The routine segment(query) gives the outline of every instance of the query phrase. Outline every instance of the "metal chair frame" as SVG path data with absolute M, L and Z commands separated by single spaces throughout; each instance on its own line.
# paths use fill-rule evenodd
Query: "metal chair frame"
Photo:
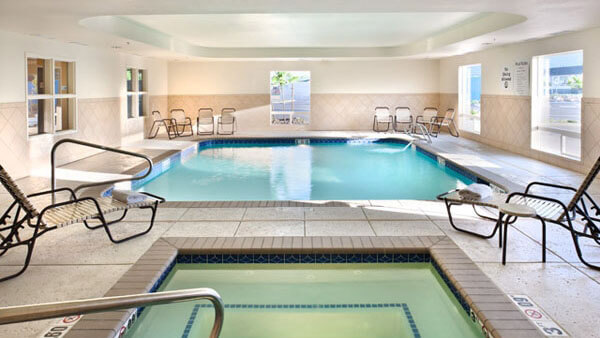
M 222 114 L 218 117 L 217 126 L 217 134 L 220 135 L 233 135 L 237 129 L 237 122 L 236 118 L 233 114 L 236 112 L 236 108 L 222 108 L 221 113 Z M 231 125 L 231 132 L 225 132 L 224 125 Z M 227 121 L 224 121 L 223 117 L 229 117 L 231 118 L 231 122 Z
M 175 121 L 175 130 L 178 137 L 193 136 L 193 130 L 192 121 L 190 117 L 185 116 L 185 111 L 180 108 L 170 109 L 171 118 Z M 180 118 L 174 117 L 174 113 L 178 113 L 182 114 Z M 185 133 L 186 127 L 189 127 L 189 133 L 187 136 Z
M 444 117 L 436 117 L 432 118 L 430 134 L 436 138 L 440 132 L 442 127 L 447 127 L 451 135 L 455 137 L 459 137 L 460 135 L 454 121 L 455 114 L 455 110 L 452 108 L 448 108 Z
M 389 107 L 385 106 L 380 106 L 375 108 L 375 113 L 373 117 L 373 124 L 372 128 L 374 132 L 386 132 L 390 130 L 390 127 L 393 123 L 393 117 L 389 112 Z M 388 113 L 387 117 L 387 121 L 381 122 L 379 120 L 380 117 L 383 117 L 378 114 L 379 109 L 380 110 L 386 110 Z M 387 126 L 385 130 L 383 130 L 379 129 L 379 124 L 386 124 Z
M 215 129 L 213 113 L 213 109 L 211 108 L 200 108 L 199 107 L 196 121 L 197 129 L 196 134 L 199 135 L 212 135 L 215 133 Z M 201 132 L 200 127 L 201 125 L 205 126 L 209 125 L 211 126 L 211 130 L 209 131 L 205 131 Z M 210 114 L 210 118 L 208 117 L 201 117 L 201 116 L 203 112 L 211 113 Z M 210 119 L 210 123 L 202 123 L 206 121 L 202 120 L 207 120 Z
M 176 122 L 174 119 L 170 118 L 163 119 L 161 115 L 160 111 L 152 111 L 151 115 L 154 120 L 152 125 L 149 131 L 148 139 L 152 139 L 157 136 L 161 126 L 164 126 L 167 132 L 168 138 L 171 139 L 175 138 L 178 136 L 176 128 Z M 153 131 L 156 125 L 156 131 L 152 136 L 152 129 Z

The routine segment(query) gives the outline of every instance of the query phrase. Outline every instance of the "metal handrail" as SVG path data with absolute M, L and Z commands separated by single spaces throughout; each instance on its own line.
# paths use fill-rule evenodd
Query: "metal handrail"
M 130 295 L 81 300 L 62 302 L 57 302 L 32 305 L 15 306 L 0 308 L 0 325 L 61 317 L 87 314 L 134 308 L 145 306 L 156 305 L 196 300 L 207 299 L 211 301 L 215 309 L 215 319 L 210 335 L 211 338 L 215 338 L 219 337 L 223 325 L 224 315 L 224 306 L 221 297 L 215 290 L 208 288 L 198 288 L 194 289 L 190 289 Z
M 148 162 L 148 170 L 144 175 L 105 181 L 84 184 L 77 186 L 74 190 L 75 193 L 80 190 L 86 188 L 108 184 L 113 184 L 121 182 L 140 180 L 150 175 L 153 167 L 153 162 L 148 156 L 141 154 L 127 151 L 120 149 L 105 146 L 87 142 L 68 138 L 57 141 L 53 146 L 51 152 L 51 188 L 53 192 L 56 188 L 56 183 L 55 168 L 56 164 L 55 159 L 55 153 L 59 146 L 66 143 L 71 143 L 75 144 L 107 151 L 131 156 L 141 158 Z M 52 192 L 52 201 L 55 202 L 55 194 Z

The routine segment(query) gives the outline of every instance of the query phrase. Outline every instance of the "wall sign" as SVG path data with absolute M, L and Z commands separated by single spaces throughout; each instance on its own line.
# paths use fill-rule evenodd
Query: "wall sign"
M 516 95 L 527 96 L 529 95 L 530 85 L 529 77 L 530 71 L 530 66 L 529 61 L 519 61 L 515 62 L 514 69 L 514 90 Z
M 504 90 L 508 91 L 512 91 L 513 79 L 512 74 L 512 70 L 511 66 L 505 66 L 502 68 L 501 77 L 501 85 Z
M 501 88 L 510 94 L 525 96 L 529 96 L 529 61 L 518 61 L 513 64 L 502 67 L 501 76 Z

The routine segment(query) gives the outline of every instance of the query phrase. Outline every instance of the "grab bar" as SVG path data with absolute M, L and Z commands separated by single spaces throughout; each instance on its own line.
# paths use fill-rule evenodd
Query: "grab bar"
M 219 337 L 223 325 L 224 315 L 224 306 L 221 297 L 215 290 L 208 288 L 197 288 L 195 289 L 190 289 L 130 295 L 81 300 L 30 305 L 16 306 L 0 308 L 0 325 L 61 317 L 87 314 L 134 308 L 145 306 L 156 305 L 196 300 L 207 299 L 211 301 L 215 309 L 215 318 L 212 329 L 210 334 L 210 338 L 215 338 Z
M 78 186 L 74 189 L 75 193 L 81 189 L 108 184 L 113 184 L 121 182 L 140 180 L 146 177 L 151 173 L 153 166 L 153 162 L 149 157 L 145 155 L 127 151 L 124 150 L 87 142 L 68 138 L 60 140 L 53 145 L 51 152 L 51 187 L 52 191 L 56 190 L 56 184 L 55 169 L 56 164 L 55 159 L 55 153 L 59 146 L 66 143 L 71 143 L 75 144 L 107 151 L 131 156 L 141 158 L 148 162 L 148 170 L 144 175 L 140 176 L 105 181 L 92 183 L 83 184 Z M 52 195 L 52 202 L 55 203 L 55 193 L 53 191 Z

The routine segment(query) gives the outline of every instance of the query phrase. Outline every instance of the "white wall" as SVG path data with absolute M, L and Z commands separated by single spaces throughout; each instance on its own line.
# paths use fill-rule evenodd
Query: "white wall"
M 363 93 L 367 94 L 386 93 L 437 93 L 439 89 L 439 62 L 435 60 L 370 60 L 366 61 L 244 61 L 214 62 L 169 62 L 168 78 L 169 95 L 249 94 L 269 94 L 269 72 L 276 70 L 306 70 L 311 71 L 311 92 L 316 94 L 325 93 Z
M 95 48 L 25 35 L 0 31 L 0 111 L 0 115 L 5 126 L 0 136 L 0 147 L 9 149 L 0 155 L 0 161 L 14 177 L 22 177 L 34 173 L 48 174 L 49 150 L 50 146 L 59 139 L 66 137 L 81 139 L 110 146 L 119 146 L 126 141 L 143 139 L 144 118 L 128 119 L 126 111 L 126 67 L 144 68 L 148 70 L 150 96 L 166 95 L 168 84 L 167 78 L 168 64 L 165 60 L 140 57 L 118 53 L 110 49 Z M 78 100 L 77 130 L 56 134 L 50 134 L 27 137 L 26 84 L 26 55 L 53 58 L 62 58 L 76 62 L 76 92 Z M 71 161 L 90 155 L 86 148 L 70 147 L 57 156 L 59 163 Z
M 139 57 L 115 52 L 111 50 L 88 47 L 36 37 L 0 31 L 0 73 L 2 77 L 0 81 L 0 102 L 25 102 L 25 56 L 27 52 L 45 57 L 58 58 L 62 57 L 76 61 L 76 68 L 77 77 L 76 88 L 79 99 L 117 97 L 124 95 L 125 89 L 125 70 L 128 66 L 149 68 L 150 95 L 167 95 L 167 62 L 163 60 Z
M 505 91 L 500 80 L 501 71 L 503 66 L 510 65 L 517 61 L 528 60 L 530 63 L 533 56 L 577 50 L 584 50 L 584 97 L 600 98 L 600 28 L 529 42 L 503 46 L 461 56 L 447 58 L 440 60 L 440 93 L 457 93 L 458 81 L 458 67 L 464 65 L 482 63 L 482 93 L 492 95 L 513 95 Z

